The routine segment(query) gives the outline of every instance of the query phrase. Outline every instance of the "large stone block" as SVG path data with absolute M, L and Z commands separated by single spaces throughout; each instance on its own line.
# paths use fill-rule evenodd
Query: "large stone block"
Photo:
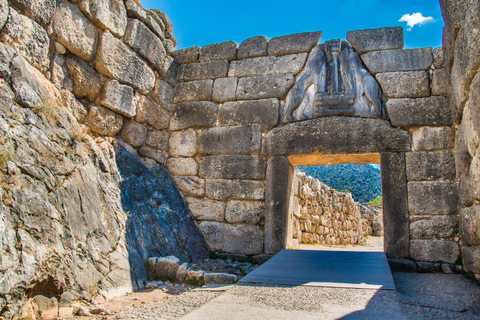
M 152 159 L 159 163 L 163 165 L 168 157 L 167 153 L 163 151 L 159 151 L 146 145 L 144 145 L 139 148 L 138 153 L 141 157 Z
M 230 77 L 226 78 L 220 78 L 215 80 L 213 88 L 213 92 L 212 97 L 213 101 L 218 102 L 234 101 L 236 98 L 236 90 L 238 82 L 238 78 L 234 77 Z
M 210 127 L 214 125 L 216 121 L 218 108 L 216 104 L 211 102 L 200 101 L 198 102 L 186 102 L 175 105 L 171 119 L 170 126 L 170 130 L 174 131 L 181 130 L 189 128 L 201 128 Z
M 227 76 L 228 71 L 230 62 L 227 60 L 216 60 L 210 61 L 197 63 L 185 64 L 181 66 L 179 73 L 179 80 L 188 81 L 223 78 Z
M 205 194 L 205 180 L 194 176 L 177 176 L 173 178 L 175 183 L 184 196 L 185 197 L 203 197 Z
M 139 94 L 136 95 L 137 104 L 136 121 L 143 123 L 147 123 L 154 128 L 158 130 L 166 129 L 169 127 L 170 117 L 170 113 L 152 100 L 151 99 Z
M 246 154 L 259 153 L 261 146 L 261 142 L 262 136 L 258 125 L 254 124 L 255 125 L 248 125 L 229 127 L 216 127 L 204 130 L 198 135 L 198 149 L 201 154 Z
M 29 17 L 34 20 L 43 27 L 47 27 L 52 22 L 55 11 L 56 5 L 56 0 L 10 0 L 9 2 L 15 5 L 19 9 L 21 13 Z M 7 1 L 3 1 L 1 2 L 7 4 Z
M 192 101 L 212 101 L 213 86 L 214 80 L 197 80 L 199 81 L 183 82 L 178 84 L 175 89 L 174 99 L 174 103 L 178 103 Z
M 53 22 L 53 29 L 56 39 L 61 43 L 71 52 L 84 60 L 89 61 L 94 57 L 97 40 L 97 31 L 95 27 L 80 11 L 77 6 L 66 1 L 61 1 L 56 9 Z
M 99 75 L 87 64 L 82 60 L 72 57 L 68 57 L 66 60 L 66 64 L 71 78 L 72 78 L 74 85 L 73 92 L 77 98 L 86 98 L 90 101 L 95 101 L 99 94 L 102 88 L 102 82 Z
M 452 264 L 456 262 L 460 254 L 460 250 L 458 245 L 456 242 L 443 240 L 410 240 L 410 255 L 412 259 L 416 261 L 437 262 L 441 261 Z
M 164 151 L 168 151 L 169 139 L 169 132 L 167 131 L 149 131 L 147 135 L 146 145 L 147 145 L 153 148 Z
M 268 39 L 264 36 L 257 36 L 244 40 L 240 45 L 237 54 L 237 59 L 242 59 L 258 57 L 267 55 L 267 45 Z
M 458 217 L 454 216 L 412 216 L 410 220 L 410 235 L 411 239 L 447 239 L 452 238 L 458 235 Z
M 432 48 L 418 48 L 414 49 L 388 50 L 368 52 L 362 55 L 361 57 L 368 69 L 374 74 L 385 72 L 406 71 L 427 70 L 431 66 L 433 61 L 432 52 Z
M 3 0 L 1 1 L 0 2 L 0 30 L 2 29 L 7 21 L 9 14 L 9 7 L 8 2 L 7 0 Z
M 387 109 L 393 126 L 407 127 L 430 126 L 448 126 L 453 125 L 452 109 L 448 97 L 436 97 L 413 99 L 390 99 L 387 103 Z
M 408 182 L 408 201 L 410 214 L 415 215 L 421 215 L 425 214 L 430 215 L 441 215 L 456 214 L 458 210 L 458 184 L 453 182 L 435 181 L 437 182 Z
M 463 246 L 462 249 L 463 266 L 465 271 L 467 272 L 476 274 L 480 274 L 480 246 Z
M 138 19 L 142 21 L 145 21 L 147 17 L 147 13 L 146 12 L 140 5 L 135 2 L 135 0 L 125 0 L 125 5 L 127 12 L 127 16 L 130 17 Z
M 164 107 L 166 109 L 170 111 L 173 109 L 173 104 L 174 90 L 171 85 L 167 82 L 160 79 L 157 79 L 157 80 L 152 96 L 153 100 Z
M 409 152 L 406 157 L 407 163 L 407 179 L 410 181 L 420 181 L 443 180 L 450 180 L 455 178 L 455 159 L 452 151 L 438 151 L 434 152 Z
M 266 168 L 266 159 L 257 155 L 216 155 L 214 156 L 204 156 L 200 161 L 200 175 L 202 178 L 223 179 L 248 179 L 259 180 L 265 178 Z
M 159 71 L 160 76 L 166 81 L 173 87 L 175 87 L 177 83 L 177 79 L 179 67 L 180 67 L 178 63 L 175 59 L 170 56 L 166 56 L 165 59 L 162 70 Z
M 154 88 L 155 82 L 155 76 L 152 70 L 140 57 L 125 44 L 108 32 L 104 32 L 101 37 L 95 62 L 95 68 L 101 73 L 107 76 L 118 80 L 123 83 L 130 85 L 143 94 L 147 94 Z
M 236 59 L 237 51 L 237 44 L 232 41 L 228 41 L 220 43 L 207 45 L 201 48 L 199 58 L 199 62 L 214 60 L 232 60 Z
M 183 131 L 173 132 L 170 137 L 170 141 L 169 146 L 170 146 L 169 153 L 171 156 L 175 156 L 192 157 L 196 155 L 197 151 L 197 135 L 194 129 L 188 129 L 190 130 Z
M 172 53 L 172 57 L 180 64 L 185 64 L 198 62 L 200 51 L 200 47 L 196 46 L 195 46 L 187 48 L 178 50 L 177 50 Z
M 381 28 L 360 30 L 349 31 L 346 36 L 347 40 L 358 53 L 363 54 L 367 52 L 374 51 L 398 49 L 403 49 L 404 43 L 403 27 L 385 27 Z
M 131 87 L 121 84 L 115 80 L 109 80 L 104 86 L 101 97 L 101 104 L 108 108 L 125 116 L 131 118 L 136 115 L 136 107 L 135 100 L 134 91 Z
M 228 71 L 228 75 L 231 77 L 249 77 L 280 74 L 296 74 L 300 72 L 305 64 L 308 54 L 306 53 L 301 53 L 299 54 L 289 55 L 276 58 L 271 56 L 265 57 L 261 57 L 250 59 L 246 59 L 235 61 L 233 61 Z
M 226 202 L 205 199 L 191 198 L 185 198 L 191 213 L 194 218 L 199 221 L 224 221 L 225 216 L 225 212 Z
M 466 245 L 480 245 L 480 205 L 475 205 L 468 208 L 463 208 L 460 217 L 460 232 L 462 239 Z
M 153 9 L 148 11 L 155 13 L 156 16 L 161 19 L 162 22 L 165 27 L 165 31 L 172 32 L 173 27 L 171 22 L 167 15 L 162 11 L 158 9 Z
M 167 161 L 167 165 L 166 165 L 171 175 L 178 176 L 194 176 L 198 174 L 198 165 L 194 158 L 169 158 Z
M 318 44 L 322 34 L 321 32 L 308 32 L 304 33 L 300 33 L 282 36 L 273 38 L 269 40 L 268 45 L 268 55 L 274 56 L 278 56 L 299 53 L 305 52 L 309 52 L 314 46 Z
M 450 92 L 450 83 L 446 69 L 438 69 L 433 71 L 432 81 L 431 85 L 432 95 L 437 96 L 448 95 Z
M 237 225 L 215 222 L 203 222 L 198 225 L 206 240 L 210 250 L 218 252 L 227 253 L 253 255 L 263 252 L 263 232 L 259 226 Z
M 306 61 L 308 57 L 308 53 L 301 53 L 299 54 L 295 54 L 278 57 L 275 61 L 272 68 L 272 74 L 292 74 L 296 75 L 300 73 L 304 67 Z
M 131 119 L 127 119 L 124 124 L 121 136 L 124 141 L 134 147 L 140 147 L 145 144 L 147 137 L 147 127 L 143 124 L 137 122 Z
M 123 117 L 120 115 L 104 107 L 95 105 L 90 105 L 89 110 L 87 122 L 91 130 L 96 133 L 102 135 L 111 136 L 115 136 L 122 129 L 123 123 Z
M 238 83 L 236 96 L 238 100 L 252 100 L 268 98 L 277 98 L 281 99 L 285 98 L 295 81 L 295 76 L 291 74 L 284 75 L 275 75 L 241 78 Z
M 265 214 L 265 205 L 263 201 L 243 201 L 233 200 L 228 202 L 226 209 L 225 217 L 226 221 L 233 224 L 235 223 L 258 224 Z
M 232 181 L 231 180 L 219 179 L 210 179 L 206 180 L 206 194 L 208 198 L 218 200 L 228 200 L 231 196 Z
M 273 128 L 278 124 L 280 103 L 278 99 L 264 99 L 262 100 L 254 100 L 244 101 L 228 102 L 221 105 L 219 111 L 219 121 L 224 125 L 254 124 L 255 123 L 260 125 L 260 130 L 263 132 Z
M 389 98 L 415 98 L 430 97 L 430 77 L 426 71 L 411 71 L 409 72 L 389 72 L 377 74 L 376 78 L 381 86 L 385 95 Z
M 414 151 L 432 151 L 437 150 L 452 149 L 454 144 L 454 133 L 452 127 L 423 127 L 413 131 L 412 137 L 412 146 Z
M 260 181 L 246 180 L 237 180 L 233 181 L 231 191 L 233 198 L 240 200 L 265 200 L 265 186 L 264 182 Z
M 119 37 L 123 37 L 127 24 L 127 12 L 123 0 L 81 0 L 77 2 L 80 10 L 91 20 L 101 28 L 110 30 L 114 34 Z

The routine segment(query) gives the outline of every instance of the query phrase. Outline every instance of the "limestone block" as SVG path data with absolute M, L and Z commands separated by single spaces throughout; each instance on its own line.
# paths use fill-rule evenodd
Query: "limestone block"
M 178 103 L 192 101 L 212 101 L 213 84 L 214 80 L 197 80 L 199 81 L 183 82 L 178 84 L 175 89 L 174 99 L 174 103 Z
M 267 55 L 267 45 L 268 39 L 264 36 L 257 36 L 244 40 L 240 45 L 237 54 L 237 59 L 242 59 L 258 57 Z
M 462 209 L 460 217 L 460 232 L 462 239 L 466 245 L 480 245 L 480 206 L 476 205 L 471 207 Z
M 180 64 L 183 64 L 194 63 L 198 62 L 200 51 L 200 47 L 196 46 L 195 46 L 187 48 L 178 50 L 177 50 L 172 53 L 172 57 Z
M 170 20 L 166 14 L 162 11 L 157 9 L 153 9 L 148 11 L 155 13 L 162 21 L 165 27 L 165 30 L 171 32 L 173 29 L 172 24 Z
M 220 78 L 215 80 L 213 88 L 212 98 L 214 102 L 221 102 L 234 101 L 236 98 L 236 91 L 238 82 L 238 78 L 234 77 L 229 77 L 227 78 Z
M 433 71 L 432 83 L 431 85 L 432 95 L 437 96 L 448 95 L 450 92 L 450 83 L 446 70 L 442 68 L 443 69 L 438 69 Z
M 250 154 L 260 152 L 262 136 L 258 124 L 254 124 L 252 125 L 248 125 L 228 127 L 216 127 L 204 130 L 198 135 L 198 149 L 201 154 Z
M 301 53 L 297 54 L 282 56 L 277 58 L 273 64 L 272 73 L 275 74 L 292 74 L 297 75 L 303 68 L 308 57 L 308 53 Z
M 29 17 L 34 20 L 43 27 L 47 27 L 52 22 L 55 11 L 56 6 L 56 2 L 53 0 L 10 0 L 9 2 L 15 5 L 19 10 L 23 14 Z M 6 3 L 8 1 L 1 1 Z
M 102 135 L 111 136 L 115 136 L 122 129 L 123 123 L 123 117 L 120 115 L 104 107 L 95 105 L 91 105 L 89 108 L 88 118 L 87 122 L 93 132 Z
M 232 61 L 231 65 L 228 71 L 228 77 L 251 77 L 258 76 L 271 75 L 272 73 L 273 65 L 277 58 L 271 56 L 267 57 L 259 57 L 255 58 Z
M 121 84 L 115 80 L 109 80 L 104 86 L 101 97 L 101 104 L 108 108 L 125 116 L 131 118 L 136 115 L 136 109 L 134 91 L 131 87 Z
M 206 194 L 209 198 L 217 200 L 227 200 L 231 197 L 232 193 L 231 191 L 232 187 L 232 181 L 230 180 L 218 179 L 207 179 L 206 182 Z
M 78 59 L 74 57 L 68 57 L 66 60 L 66 64 L 71 78 L 72 78 L 74 85 L 73 92 L 77 98 L 86 98 L 90 101 L 95 101 L 99 94 L 102 88 L 102 82 L 99 75 L 87 64 L 82 60 Z
M 423 216 L 412 216 L 410 223 L 410 235 L 411 239 L 436 239 L 441 238 L 446 239 L 454 237 L 458 234 L 458 217 L 454 216 L 445 216 L 431 216 L 427 217 Z
M 9 45 L 18 52 L 32 65 L 43 73 L 46 72 L 50 64 L 49 54 L 50 46 L 50 40 L 46 32 L 39 24 L 25 16 L 18 13 L 12 8 L 10 7 L 8 19 L 0 33 L 0 41 L 4 42 Z
M 148 259 L 147 264 L 147 269 L 149 274 L 149 278 L 153 280 L 174 280 L 179 266 L 180 260 L 174 256 L 170 256 L 166 257 L 162 257 L 160 258 L 156 257 Z
M 97 32 L 95 27 L 80 11 L 77 6 L 66 1 L 61 1 L 57 7 L 54 17 L 53 26 L 54 35 L 59 42 L 61 43 L 72 53 L 86 61 L 90 61 L 94 56 L 97 43 Z
M 164 107 L 166 109 L 170 111 L 173 109 L 173 103 L 174 89 L 167 82 L 160 79 L 157 79 L 155 87 L 152 95 L 152 99 L 157 103 Z
M 465 246 L 463 247 L 462 248 L 462 254 L 464 270 L 469 273 L 480 274 L 480 246 Z
M 318 44 L 322 34 L 321 32 L 308 32 L 304 33 L 300 33 L 282 36 L 273 38 L 269 40 L 268 45 L 268 55 L 273 56 L 278 56 L 299 53 L 305 52 L 309 52 L 314 46 Z
M 171 156 L 175 156 L 192 157 L 196 155 L 197 151 L 197 135 L 194 129 L 190 129 L 185 131 L 172 132 L 170 137 L 169 148 L 169 153 Z
M 232 190 L 232 195 L 234 199 L 243 200 L 265 200 L 265 185 L 262 181 L 244 180 L 237 180 L 233 182 L 231 190 Z
M 123 37 L 127 24 L 127 13 L 123 0 L 79 0 L 78 5 L 80 9 L 87 17 L 101 28 L 110 30 L 114 34 L 119 37 Z
M 139 147 L 145 144 L 147 136 L 147 129 L 145 125 L 137 122 L 131 119 L 127 119 L 124 124 L 121 136 L 124 141 L 129 144 L 133 147 Z
M 454 182 L 435 181 L 437 182 L 408 182 L 408 202 L 410 215 L 421 215 L 425 214 L 430 215 L 441 215 L 456 214 L 458 209 L 458 184 Z
M 170 124 L 170 130 L 174 131 L 181 130 L 189 128 L 199 128 L 210 127 L 214 125 L 216 121 L 218 108 L 216 104 L 211 102 L 200 101 L 198 102 L 186 102 L 175 105 L 172 116 Z
M 62 90 L 62 98 L 65 106 L 67 107 L 77 120 L 79 122 L 84 122 L 87 118 L 88 113 L 88 109 L 81 103 L 80 103 L 70 91 L 66 90 Z
M 193 217 L 198 221 L 224 221 L 226 203 L 219 201 L 205 199 L 191 198 L 186 198 L 186 201 Z
M 414 49 L 386 50 L 369 52 L 362 55 L 361 58 L 370 71 L 374 74 L 385 72 L 406 71 L 427 70 L 431 66 L 433 61 L 432 52 L 432 48 L 418 48 Z
M 127 12 L 127 16 L 129 17 L 136 18 L 142 21 L 145 21 L 147 14 L 145 10 L 138 4 L 133 0 L 125 0 L 125 5 Z
M 455 263 L 458 258 L 460 254 L 460 250 L 458 245 L 456 242 L 443 240 L 410 240 L 410 252 L 411 258 L 417 261 L 427 261 L 432 262 L 443 261 L 449 263 Z
M 214 156 L 204 156 L 200 161 L 200 171 L 199 173 L 202 178 L 223 179 L 248 179 L 259 180 L 265 178 L 266 162 L 265 158 L 257 155 L 216 155 Z
M 165 39 L 163 42 L 165 49 L 168 55 L 170 55 L 174 52 L 175 46 L 172 40 L 168 39 Z
M 455 178 L 455 159 L 452 151 L 438 151 L 434 152 L 410 152 L 406 154 L 407 166 L 407 179 L 410 181 L 450 180 Z
M 162 27 L 161 27 L 153 16 L 147 11 L 147 16 L 144 22 L 148 26 L 151 31 L 157 35 L 160 39 L 164 40 L 165 38 L 164 32 L 162 31 Z
M 412 71 L 408 72 L 392 72 L 380 73 L 375 76 L 381 86 L 387 98 L 415 98 L 430 97 L 430 77 L 426 71 Z
M 168 156 L 169 155 L 165 152 L 159 151 L 150 147 L 146 145 L 144 145 L 138 150 L 138 154 L 143 157 L 155 160 L 157 162 L 160 164 L 164 164 Z
M 213 284 L 232 284 L 237 282 L 237 276 L 233 274 L 219 273 L 209 273 L 205 274 L 205 283 L 206 285 Z
M 198 165 L 194 158 L 168 158 L 166 167 L 169 171 L 171 175 L 178 176 L 193 176 L 197 175 L 198 171 Z
M 221 105 L 219 111 L 219 121 L 224 125 L 254 124 L 255 123 L 260 125 L 260 130 L 263 132 L 273 128 L 278 124 L 279 112 L 280 104 L 279 99 L 272 99 L 254 100 L 244 101 L 228 102 Z
M 199 60 L 200 62 L 214 60 L 232 60 L 236 59 L 237 49 L 237 44 L 232 41 L 229 41 L 220 43 L 207 45 L 201 48 L 200 51 Z
M 225 217 L 226 221 L 233 224 L 235 223 L 258 224 L 265 214 L 265 205 L 263 201 L 243 201 L 233 200 L 228 202 L 226 208 Z
M 385 27 L 383 28 L 370 29 L 349 31 L 346 36 L 347 40 L 358 53 L 363 54 L 372 51 L 399 49 L 403 49 L 404 45 L 404 36 L 402 27 Z
M 173 58 L 169 56 L 166 56 L 165 59 L 162 70 L 159 71 L 161 77 L 166 81 L 173 87 L 175 87 L 177 83 L 177 78 L 178 74 L 179 66 L 178 62 Z
M 194 176 L 177 176 L 173 178 L 176 185 L 185 197 L 203 197 L 205 194 L 205 180 Z
M 393 126 L 407 127 L 430 126 L 449 126 L 453 124 L 452 109 L 448 97 L 436 97 L 413 99 L 390 99 L 387 103 L 387 109 Z
M 0 30 L 2 29 L 7 21 L 9 14 L 9 9 L 8 2 L 7 0 L 3 0 L 1 1 L 0 2 Z
M 413 132 L 412 137 L 412 143 L 414 151 L 429 151 L 449 149 L 453 148 L 454 133 L 452 127 L 421 127 Z
M 228 71 L 230 62 L 227 60 L 216 60 L 212 61 L 208 61 L 204 62 L 196 63 L 185 64 L 181 66 L 179 73 L 179 80 L 188 81 L 223 78 L 227 76 Z
M 253 77 L 241 78 L 238 83 L 236 97 L 240 100 L 252 100 L 270 98 L 277 98 L 281 99 L 285 98 L 295 81 L 295 76 L 291 74 L 284 75 L 273 75 L 257 77 Z
M 169 137 L 169 132 L 167 131 L 149 131 L 147 134 L 146 146 L 147 145 L 153 148 L 164 151 L 168 151 Z
M 444 68 L 444 56 L 443 49 L 442 47 L 438 47 L 434 49 L 432 55 L 433 53 L 433 64 L 436 69 Z
M 167 129 L 169 125 L 170 119 L 170 113 L 152 100 L 142 95 L 137 94 L 136 99 L 137 101 L 136 122 L 147 123 L 154 128 L 158 130 Z
M 198 225 L 206 240 L 209 247 L 212 251 L 239 254 L 253 255 L 261 253 L 263 250 L 263 232 L 258 226 L 240 225 L 234 225 L 216 222 L 203 222 Z
M 167 53 L 162 42 L 148 27 L 138 20 L 134 19 L 129 19 L 124 39 L 125 43 L 128 45 L 143 58 L 151 64 L 159 71 L 163 69 Z
M 101 73 L 107 76 L 118 80 L 123 83 L 130 85 L 143 94 L 147 94 L 154 88 L 155 82 L 155 75 L 148 65 L 134 52 L 125 44 L 108 32 L 104 32 L 100 39 L 97 55 L 95 59 L 95 68 Z

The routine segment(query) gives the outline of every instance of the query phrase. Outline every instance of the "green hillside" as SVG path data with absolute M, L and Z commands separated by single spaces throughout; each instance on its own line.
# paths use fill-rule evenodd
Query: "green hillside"
M 346 192 L 351 192 L 354 200 L 365 204 L 374 199 L 381 194 L 381 185 L 380 170 L 370 165 L 341 164 L 339 165 L 311 166 L 312 167 L 297 167 L 295 168 L 319 180 L 325 184 L 339 191 Z

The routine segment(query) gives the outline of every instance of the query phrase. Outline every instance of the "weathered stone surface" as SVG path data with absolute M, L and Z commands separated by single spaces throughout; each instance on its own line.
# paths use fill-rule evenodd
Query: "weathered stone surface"
M 97 32 L 95 27 L 80 11 L 77 6 L 66 1 L 61 1 L 56 10 L 53 23 L 53 29 L 56 39 L 61 43 L 71 52 L 84 60 L 89 61 L 94 57 L 97 40 Z
M 144 145 L 139 148 L 138 153 L 141 157 L 143 157 L 155 160 L 158 163 L 164 165 L 168 156 L 169 155 L 165 152 L 159 151 L 146 145 Z
M 175 87 L 177 83 L 177 78 L 178 74 L 179 66 L 178 62 L 173 58 L 169 56 L 166 56 L 164 66 L 163 64 L 163 69 L 159 71 L 161 77 L 166 81 L 173 87 Z
M 389 98 L 415 98 L 430 97 L 430 77 L 426 71 L 411 71 L 409 72 L 389 72 L 377 74 L 376 78 L 381 86 L 385 95 Z
M 172 53 L 172 57 L 180 64 L 185 64 L 198 62 L 200 51 L 200 47 L 196 46 L 195 46 L 187 48 L 178 50 L 177 50 Z
M 266 57 L 262 57 L 233 61 L 229 69 L 228 74 L 231 77 L 249 77 L 280 74 L 296 74 L 300 72 L 305 64 L 308 54 L 306 53 L 299 53 L 301 54 L 296 54 L 279 57 L 278 58 L 270 56 Z
M 240 100 L 252 100 L 270 98 L 277 98 L 281 99 L 285 98 L 288 92 L 295 82 L 295 76 L 291 74 L 284 75 L 274 75 L 258 77 L 248 77 L 239 79 L 236 96 Z
M 115 136 L 122 129 L 123 123 L 123 117 L 120 115 L 104 107 L 95 105 L 91 105 L 89 108 L 88 118 L 87 122 L 93 132 L 103 135 L 110 136 Z
M 170 130 L 174 131 L 181 130 L 189 128 L 200 128 L 209 127 L 213 126 L 216 121 L 218 108 L 216 104 L 211 102 L 199 101 L 201 102 L 186 102 L 175 105 L 171 119 L 170 126 Z
M 160 257 L 162 258 L 157 257 L 149 258 L 147 262 L 147 270 L 149 277 L 149 279 L 154 280 L 175 280 L 177 271 L 179 266 L 180 260 L 174 256 L 169 256 L 167 257 Z
M 263 100 L 240 101 L 234 102 L 228 102 L 221 105 L 219 111 L 219 120 L 222 124 L 227 125 L 251 124 L 255 123 L 260 125 L 260 130 L 263 132 L 272 128 L 278 124 L 279 111 L 280 103 L 278 99 L 265 99 Z
M 81 11 L 91 20 L 96 24 L 103 29 L 108 29 L 114 34 L 119 37 L 123 37 L 127 24 L 127 14 L 126 9 L 122 0 L 79 0 L 78 5 Z
M 156 14 L 162 21 L 165 27 L 165 30 L 171 32 L 173 29 L 172 23 L 171 22 L 167 15 L 162 11 L 157 9 L 151 9 L 153 10 L 148 10 Z
M 133 0 L 125 0 L 125 5 L 127 12 L 127 16 L 139 19 L 142 21 L 146 20 L 147 15 L 146 11 L 138 4 Z
M 480 206 L 476 205 L 471 207 L 462 209 L 460 217 L 460 233 L 465 245 L 480 245 Z
M 308 32 L 304 33 L 300 33 L 282 36 L 273 38 L 269 40 L 268 45 L 268 55 L 274 56 L 278 56 L 299 53 L 305 52 L 309 52 L 314 46 L 318 44 L 322 34 L 321 32 Z
M 169 158 L 167 161 L 167 165 L 166 165 L 170 173 L 175 176 L 193 176 L 197 175 L 198 171 L 198 165 L 194 158 Z
M 261 221 L 259 220 L 264 217 L 265 213 L 265 205 L 263 201 L 243 201 L 233 200 L 228 202 L 226 209 L 225 216 L 226 221 L 230 223 L 236 223 L 257 224 Z
M 152 100 L 142 95 L 137 95 L 136 99 L 137 101 L 136 121 L 143 123 L 145 122 L 154 128 L 158 130 L 166 129 L 169 127 L 170 117 L 170 113 Z
M 429 151 L 449 149 L 453 148 L 454 142 L 454 133 L 452 127 L 423 127 L 414 131 L 412 135 L 412 145 L 414 151 Z
M 23 14 L 31 18 L 44 27 L 47 27 L 52 21 L 55 12 L 56 2 L 53 0 L 10 0 L 20 11 Z
M 175 176 L 174 179 L 175 183 L 179 189 L 185 197 L 203 197 L 205 194 L 205 180 L 194 176 Z
M 263 251 L 263 233 L 259 226 L 240 225 L 234 226 L 229 224 L 216 222 L 202 222 L 199 226 L 209 246 L 212 251 L 251 255 L 258 254 Z
M 130 85 L 143 94 L 147 94 L 154 88 L 155 82 L 155 75 L 148 65 L 134 52 L 125 44 L 120 40 L 114 37 L 111 33 L 105 32 L 101 37 L 95 62 L 95 68 L 101 73 L 107 76 L 118 80 L 123 83 Z
M 197 80 L 199 81 L 183 82 L 178 84 L 175 89 L 174 99 L 174 103 L 178 103 L 192 101 L 212 101 L 213 86 L 214 80 Z
M 393 126 L 407 127 L 426 126 L 449 126 L 453 124 L 452 110 L 448 97 L 429 97 L 431 98 L 408 99 L 390 99 L 387 103 L 387 109 Z
M 152 64 L 157 70 L 161 71 L 165 62 L 166 52 L 164 46 L 159 38 L 146 26 L 138 20 L 134 19 L 129 19 L 124 39 L 125 43 L 127 44 L 142 57 Z
M 64 90 L 62 92 L 62 98 L 65 105 L 67 107 L 77 120 L 79 122 L 84 122 L 87 118 L 88 113 L 88 109 L 81 103 L 80 103 L 70 91 Z
M 121 136 L 123 140 L 129 144 L 134 147 L 139 147 L 145 144 L 147 136 L 147 129 L 145 125 L 137 122 L 131 119 L 127 119 L 124 124 Z
M 104 86 L 101 97 L 101 103 L 106 107 L 127 117 L 131 118 L 136 115 L 136 109 L 134 91 L 131 87 L 121 84 L 115 80 L 109 80 Z
M 149 131 L 147 135 L 147 137 L 146 144 L 151 147 L 160 150 L 164 151 L 168 151 L 169 139 L 169 135 L 168 131 Z
M 462 254 L 464 270 L 467 272 L 476 274 L 480 274 L 480 246 L 466 246 L 462 247 Z
M 308 55 L 307 53 L 302 53 L 298 54 L 288 55 L 276 58 L 272 68 L 272 74 L 293 74 L 297 75 L 303 68 L 307 59 Z
M 230 198 L 231 196 L 232 181 L 230 180 L 216 179 L 207 179 L 206 182 L 206 193 L 207 197 L 212 199 L 219 200 L 226 200 Z
M 431 66 L 433 61 L 432 52 L 432 48 L 418 48 L 414 49 L 388 50 L 370 52 L 363 54 L 361 57 L 368 69 L 374 74 L 385 72 L 405 71 L 426 70 Z
M 458 207 L 458 183 L 450 182 L 436 181 L 438 182 L 408 182 L 408 201 L 410 214 L 415 215 L 420 215 L 424 214 L 431 215 L 439 215 L 456 214 Z
M 185 131 L 180 131 L 171 133 L 169 145 L 170 146 L 169 153 L 171 156 L 175 156 L 192 157 L 196 155 L 197 151 L 197 135 L 194 129 L 190 129 Z
M 232 41 L 228 41 L 220 43 L 207 45 L 201 48 L 200 51 L 199 60 L 200 62 L 204 61 L 217 60 L 232 60 L 236 59 L 237 51 L 237 44 Z
M 72 78 L 74 85 L 73 92 L 77 98 L 86 98 L 90 101 L 95 101 L 99 94 L 102 88 L 102 82 L 98 74 L 87 64 L 82 60 L 80 60 L 74 57 L 68 57 L 66 60 L 66 64 L 71 78 Z
M 211 284 L 232 284 L 237 282 L 237 276 L 233 274 L 219 273 L 209 273 L 205 274 L 205 283 L 206 285 Z
M 227 60 L 216 60 L 212 61 L 209 61 L 197 63 L 193 63 L 182 65 L 179 72 L 179 80 L 187 81 L 200 80 L 211 79 L 215 79 L 219 78 L 226 77 L 229 67 L 230 62 Z
M 407 179 L 410 181 L 450 180 L 455 178 L 455 159 L 452 151 L 438 151 L 434 152 L 409 152 L 406 154 L 407 166 Z
M 222 78 L 216 79 L 214 83 L 213 90 L 212 98 L 214 102 L 219 102 L 234 101 L 236 98 L 236 91 L 238 82 L 238 78 L 234 77 L 230 77 L 226 78 Z
M 198 149 L 201 154 L 246 154 L 259 153 L 261 146 L 261 142 L 262 136 L 258 125 L 254 124 L 255 125 L 248 125 L 229 127 L 217 127 L 204 130 L 198 135 Z
M 266 162 L 265 158 L 257 155 L 216 155 L 214 156 L 204 156 L 200 161 L 200 171 L 199 173 L 202 178 L 223 179 L 252 179 L 257 180 L 265 178 Z
M 265 200 L 265 185 L 262 181 L 242 180 L 237 180 L 232 183 L 231 191 L 233 198 L 240 200 Z
M 157 80 L 152 96 L 153 100 L 162 106 L 166 109 L 170 111 L 173 109 L 173 102 L 174 90 L 167 82 L 160 79 L 157 79 Z
M 392 128 L 388 122 L 381 120 L 357 118 L 328 117 L 290 124 L 273 130 L 266 134 L 263 139 L 262 148 L 262 154 L 279 155 L 301 154 L 314 152 L 331 153 L 361 153 L 391 151 L 406 151 L 410 150 L 410 141 L 409 134 L 402 130 Z
M 3 28 L 8 18 L 9 12 L 8 0 L 3 0 L 1 1 L 0 2 L 0 30 Z
M 241 59 L 258 57 L 267 55 L 267 45 L 268 39 L 264 36 L 257 36 L 244 40 L 240 45 L 237 54 L 237 59 Z
M 433 71 L 432 82 L 431 86 L 432 94 L 433 96 L 448 95 L 450 92 L 450 83 L 446 70 L 442 68 L 443 69 L 438 69 Z
M 410 233 L 411 239 L 446 239 L 454 237 L 458 234 L 458 218 L 455 216 L 433 216 L 428 217 L 422 216 L 412 216 L 410 223 Z
M 186 198 L 186 201 L 191 212 L 193 217 L 198 221 L 224 221 L 225 215 L 225 209 L 226 203 L 224 202 L 205 199 L 191 198 Z
M 444 68 L 444 56 L 443 49 L 442 47 L 438 47 L 434 49 L 432 53 L 433 55 L 433 64 L 436 69 Z
M 410 240 L 410 252 L 411 258 L 417 261 L 429 261 L 433 262 L 442 261 L 449 263 L 455 263 L 458 258 L 460 254 L 460 250 L 458 244 L 452 241 L 438 240 Z
M 158 23 L 156 18 L 153 17 L 155 16 L 151 14 L 149 10 L 148 9 L 146 19 L 144 20 L 145 24 L 149 27 L 152 32 L 156 34 L 159 38 L 163 40 L 165 39 L 165 35 L 163 31 L 162 30 L 162 26 Z
M 11 47 L 18 52 L 21 53 L 26 60 L 35 67 L 42 72 L 45 72 L 49 66 L 50 62 L 49 56 L 50 44 L 49 38 L 45 30 L 38 24 L 25 16 L 19 14 L 12 8 L 10 8 L 7 22 L 6 23 L 0 33 L 0 41 L 7 43 Z
M 370 29 L 349 31 L 346 36 L 347 40 L 358 53 L 362 54 L 371 51 L 398 49 L 403 49 L 404 43 L 403 27 L 383 27 L 385 28 Z

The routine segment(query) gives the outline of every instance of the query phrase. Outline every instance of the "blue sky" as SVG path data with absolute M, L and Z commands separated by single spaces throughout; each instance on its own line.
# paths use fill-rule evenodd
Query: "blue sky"
M 232 1 L 218 0 L 207 1 L 191 0 L 141 0 L 143 7 L 148 9 L 157 8 L 167 13 L 173 24 L 173 32 L 178 42 L 177 49 L 198 45 L 199 46 L 231 40 L 239 43 L 250 37 L 258 35 L 264 35 L 270 38 L 281 35 L 310 31 L 323 31 L 322 41 L 338 38 L 344 39 L 349 30 L 374 28 L 386 26 L 403 26 L 405 30 L 405 48 L 426 47 L 440 47 L 443 22 L 438 0 L 403 0 L 399 1 L 383 0 L 343 0 L 291 1 L 279 0 L 275 1 L 255 0 Z M 398 21 L 403 17 L 404 22 Z M 411 25 L 407 27 L 407 20 Z M 414 24 L 419 21 L 424 23 Z

